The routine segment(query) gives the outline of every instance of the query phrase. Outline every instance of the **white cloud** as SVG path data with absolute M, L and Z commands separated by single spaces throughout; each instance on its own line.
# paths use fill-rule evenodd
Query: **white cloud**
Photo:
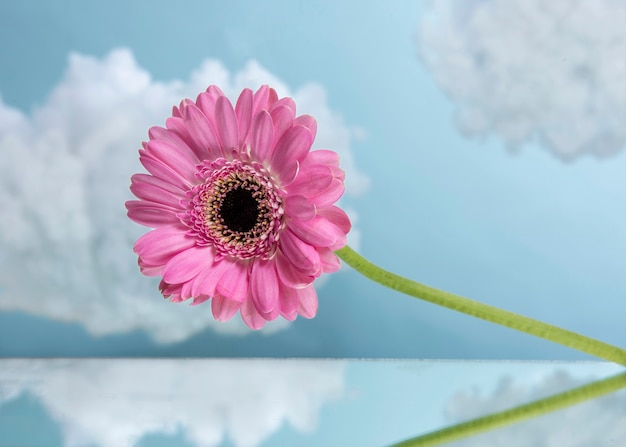
M 576 447 L 617 446 L 626 445 L 626 392 L 621 391 L 543 416 L 481 434 L 450 444 L 456 447 L 529 447 Z M 456 393 L 447 403 L 446 414 L 448 421 L 452 424 L 510 408 L 514 406 L 552 395 L 591 382 L 592 379 L 583 380 L 575 379 L 568 372 L 558 371 L 531 385 L 518 383 L 509 378 L 503 378 L 495 391 L 491 394 L 483 394 L 477 391 Z
M 606 156 L 614 154 L 626 146 L 626 58 L 626 3 L 618 0 L 598 0 L 590 2 L 573 0 L 431 0 L 426 14 L 421 18 L 417 36 L 419 55 L 439 85 L 455 103 L 457 123 L 466 135 L 498 135 L 513 149 L 528 141 L 539 141 L 560 158 L 569 160 L 584 154 Z
M 165 303 L 159 297 L 156 278 L 142 277 L 131 249 L 135 239 L 147 230 L 127 220 L 124 202 L 132 197 L 128 189 L 130 176 L 140 169 L 137 152 L 151 125 L 163 125 L 173 106 L 185 97 L 194 98 L 210 84 L 218 84 L 233 100 L 244 86 L 256 88 L 265 82 L 275 86 L 280 94 L 294 97 L 301 113 L 311 113 L 318 119 L 319 133 L 314 148 L 328 147 L 340 153 L 347 176 L 347 195 L 359 194 L 367 188 L 368 179 L 354 167 L 351 146 L 354 136 L 337 113 L 328 108 L 323 87 L 316 84 L 308 84 L 292 93 L 286 85 L 252 60 L 239 72 L 231 73 L 217 60 L 208 60 L 185 81 L 158 82 L 137 65 L 130 50 L 118 49 L 101 59 L 75 54 L 70 55 L 68 71 L 43 104 L 28 116 L 0 101 L 0 207 L 0 310 L 18 310 L 59 320 L 80 323 L 95 336 L 143 329 L 160 342 L 180 341 L 208 327 L 223 333 L 249 333 L 238 317 L 225 324 L 214 322 L 209 309 Z M 263 330 L 269 333 L 286 327 L 288 322 L 278 320 Z
M 0 405 L 26 391 L 36 396 L 62 428 L 66 447 L 80 447 L 90 445 L 101 447 L 132 447 L 142 436 L 152 433 L 173 434 L 180 430 L 196 447 L 218 446 L 226 435 L 237 447 L 252 447 L 259 444 L 287 423 L 300 431 L 309 432 L 316 428 L 318 414 L 323 405 L 338 399 L 344 392 L 345 363 L 341 361 L 287 360 L 258 360 L 144 359 L 122 360 L 92 359 L 9 359 L 0 361 Z

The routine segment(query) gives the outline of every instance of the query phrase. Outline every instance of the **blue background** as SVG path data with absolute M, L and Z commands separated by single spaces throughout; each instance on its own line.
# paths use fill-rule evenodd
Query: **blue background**
M 347 201 L 357 212 L 362 254 L 381 266 L 424 283 L 574 330 L 618 345 L 623 344 L 626 282 L 623 268 L 626 252 L 623 172 L 626 168 L 624 153 L 600 160 L 586 155 L 566 164 L 536 143 L 525 144 L 519 153 L 510 153 L 498 138 L 467 139 L 458 131 L 453 118 L 454 106 L 416 55 L 415 32 L 425 4 L 413 1 L 375 2 L 205 1 L 167 2 L 87 2 L 70 0 L 54 2 L 12 1 L 0 5 L 0 92 L 4 103 L 27 114 L 41 104 L 66 71 L 70 51 L 102 58 L 114 48 L 130 48 L 138 63 L 158 80 L 184 79 L 207 58 L 217 59 L 234 72 L 252 58 L 293 88 L 314 80 L 326 89 L 329 107 L 341 114 L 347 124 L 364 129 L 366 137 L 351 144 L 356 164 L 371 180 L 368 192 Z M 94 337 L 79 324 L 12 310 L 0 311 L 0 356 L 250 356 L 571 359 L 587 358 L 582 354 L 385 290 L 350 270 L 332 275 L 319 291 L 320 309 L 315 320 L 299 319 L 287 329 L 271 334 L 221 335 L 209 329 L 178 343 L 160 344 L 141 331 Z M 195 309 L 209 316 L 209 307 Z

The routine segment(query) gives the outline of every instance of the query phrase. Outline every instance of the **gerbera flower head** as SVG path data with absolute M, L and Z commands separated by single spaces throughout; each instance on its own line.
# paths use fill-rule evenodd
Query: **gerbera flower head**
M 310 150 L 316 133 L 316 121 L 309 115 L 296 116 L 295 102 L 289 97 L 279 99 L 274 89 L 262 85 L 254 94 L 249 88 L 242 91 L 234 107 L 218 87 L 211 86 L 194 101 L 184 99 L 167 120 L 165 128 L 155 126 L 149 130 L 149 140 L 139 152 L 141 162 L 149 174 L 133 174 L 130 189 L 138 199 L 126 202 L 129 219 L 154 229 L 138 239 L 134 246 L 141 271 L 147 276 L 161 276 L 160 289 L 164 296 L 176 302 L 191 299 L 194 305 L 210 300 L 214 317 L 221 321 L 229 320 L 237 311 L 248 326 L 256 330 L 280 316 L 292 321 L 299 314 L 306 318 L 315 316 L 318 304 L 313 281 L 323 273 L 338 271 L 339 261 L 333 251 L 343 247 L 351 225 L 346 213 L 334 204 L 344 192 L 344 173 L 339 167 L 339 156 L 331 150 Z

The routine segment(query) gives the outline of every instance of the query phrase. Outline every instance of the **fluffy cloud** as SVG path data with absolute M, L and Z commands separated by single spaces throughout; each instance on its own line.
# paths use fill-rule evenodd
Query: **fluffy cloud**
M 344 389 L 345 363 L 338 361 L 285 360 L 164 360 L 128 360 L 12 359 L 0 361 L 0 405 L 26 392 L 36 396 L 62 428 L 66 447 L 80 447 L 90 445 L 101 447 L 131 447 L 144 435 L 151 433 L 173 434 L 180 430 L 191 443 L 198 447 L 218 446 L 226 435 L 237 447 L 251 447 L 259 444 L 286 423 L 301 431 L 310 431 L 315 428 L 318 414 L 322 406 L 342 396 Z
M 18 310 L 63 321 L 78 322 L 96 336 L 142 329 L 161 342 L 179 341 L 208 327 L 227 334 L 248 332 L 238 317 L 225 324 L 214 322 L 209 310 L 164 303 L 158 296 L 156 279 L 143 277 L 139 272 L 131 248 L 136 238 L 146 230 L 131 222 L 125 216 L 124 202 L 132 197 L 128 189 L 130 175 L 141 169 L 136 152 L 151 125 L 163 125 L 173 106 L 185 97 L 193 98 L 209 84 L 218 84 L 233 99 L 243 87 L 256 87 L 265 83 L 275 86 L 280 96 L 294 96 L 300 112 L 314 114 L 319 121 L 319 131 L 314 148 L 328 147 L 340 153 L 346 173 L 347 196 L 363 193 L 369 180 L 356 169 L 350 146 L 355 134 L 327 104 L 324 88 L 316 84 L 308 84 L 293 92 L 281 81 L 252 60 L 238 73 L 230 73 L 219 61 L 208 60 L 185 81 L 158 82 L 137 65 L 130 51 L 119 49 L 101 59 L 75 54 L 70 55 L 68 71 L 42 106 L 28 116 L 0 102 L 0 208 L 3 216 L 0 222 L 0 310 Z M 279 319 L 264 330 L 270 332 L 286 327 L 287 322 Z
M 591 2 L 572 0 L 541 1 L 537 0 L 432 0 L 426 14 L 421 18 L 417 36 L 419 55 L 439 85 L 456 104 L 456 116 L 459 127 L 467 135 L 498 135 L 513 149 L 528 141 L 538 141 L 563 160 L 570 160 L 582 154 L 608 156 L 622 149 L 626 143 L 626 61 L 623 56 L 626 52 L 626 3 L 618 0 L 599 0 Z
M 564 447 L 615 446 L 626 445 L 626 394 L 623 390 L 615 393 L 537 418 L 492 431 L 450 444 L 459 447 L 500 446 L 513 447 Z M 470 392 L 465 391 L 454 395 L 447 404 L 446 414 L 450 424 L 460 422 L 555 394 L 590 382 L 591 379 L 581 381 L 562 371 L 554 373 L 531 385 L 518 384 L 509 378 L 503 378 L 496 390 L 490 395 L 485 395 L 476 391 Z

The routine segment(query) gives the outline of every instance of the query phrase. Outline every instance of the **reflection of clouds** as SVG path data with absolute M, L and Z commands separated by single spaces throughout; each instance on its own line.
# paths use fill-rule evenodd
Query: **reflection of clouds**
M 456 447 L 505 447 L 593 447 L 607 445 L 619 446 L 626 445 L 626 391 L 618 392 L 543 416 L 452 443 Z M 446 414 L 450 424 L 456 423 L 506 409 L 552 395 L 591 382 L 591 379 L 583 381 L 575 379 L 567 373 L 560 371 L 547 376 L 542 381 L 531 386 L 520 385 L 509 378 L 503 378 L 495 391 L 491 394 L 482 394 L 476 391 L 456 393 L 447 403 Z
M 165 303 L 160 299 L 155 278 L 145 278 L 138 271 L 136 258 L 131 248 L 136 238 L 146 230 L 126 219 L 124 201 L 132 198 L 128 189 L 130 174 L 141 169 L 137 152 L 151 125 L 163 125 L 173 106 L 185 97 L 193 98 L 210 83 L 219 84 L 232 99 L 245 86 L 257 87 L 264 82 L 275 86 L 281 95 L 293 96 L 299 107 L 298 113 L 312 113 L 319 123 L 315 148 L 327 147 L 340 153 L 346 176 L 347 195 L 362 193 L 367 187 L 368 179 L 355 168 L 351 147 L 354 136 L 337 113 L 328 108 L 324 87 L 311 83 L 292 93 L 284 83 L 251 60 L 240 72 L 231 73 L 218 61 L 208 60 L 186 81 L 158 82 L 137 65 L 129 50 L 115 50 L 102 60 L 76 54 L 71 55 L 68 71 L 43 105 L 29 117 L 0 102 L 0 209 L 0 309 L 19 310 L 60 320 L 79 322 L 95 335 L 145 330 L 160 342 L 180 341 L 208 327 L 227 333 L 249 333 L 248 329 L 237 318 L 227 323 L 214 322 L 209 307 L 203 309 Z M 279 320 L 268 326 L 268 332 L 286 327 L 289 323 Z
M 99 447 L 131 447 L 144 435 L 151 433 L 171 434 L 182 431 L 190 442 L 199 447 L 219 445 L 225 436 L 241 447 L 258 445 L 287 422 L 300 431 L 310 431 L 315 428 L 317 416 L 323 405 L 340 397 L 344 389 L 345 363 L 340 361 L 277 360 L 55 360 L 0 360 L 0 405 L 23 392 L 29 392 L 37 397 L 61 426 L 64 433 L 67 447 L 76 447 L 95 444 Z
M 513 147 L 537 138 L 562 159 L 571 159 L 581 154 L 610 155 L 623 148 L 626 143 L 626 59 L 626 3 L 618 0 L 579 1 L 575 0 L 431 0 L 428 14 L 422 18 L 417 36 L 420 56 L 440 86 L 456 104 L 458 123 L 463 132 L 470 135 L 497 134 Z

